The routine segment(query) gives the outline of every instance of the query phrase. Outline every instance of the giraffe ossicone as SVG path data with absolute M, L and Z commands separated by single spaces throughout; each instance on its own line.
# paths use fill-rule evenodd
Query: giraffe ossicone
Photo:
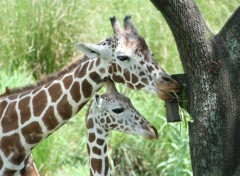
M 87 55 L 82 59 L 78 60 L 69 66 L 55 74 L 49 76 L 34 85 L 29 85 L 23 88 L 11 89 L 7 88 L 5 93 L 0 96 L 0 175 L 22 175 L 26 174 L 26 164 L 33 148 L 44 139 L 55 131 L 81 110 L 87 102 L 103 85 L 103 78 L 110 78 L 115 82 L 124 84 L 133 89 L 143 89 L 147 91 L 155 93 L 161 98 L 167 100 L 172 98 L 171 91 L 179 92 L 181 88 L 178 83 L 169 76 L 153 58 L 150 50 L 145 42 L 144 38 L 139 35 L 129 16 L 124 19 L 124 29 L 122 29 L 116 18 L 111 18 L 111 23 L 113 28 L 114 36 L 105 40 L 98 45 L 82 43 L 75 45 Z
M 107 145 L 108 133 L 112 130 L 119 131 L 124 133 L 141 135 L 146 139 L 151 139 L 158 138 L 158 134 L 156 128 L 151 124 L 135 109 L 130 100 L 130 99 L 119 93 L 116 88 L 113 82 L 107 79 L 106 81 L 107 85 L 107 89 L 106 93 L 101 95 L 97 93 L 94 95 L 92 104 L 90 106 L 87 117 L 86 122 L 87 132 L 88 138 L 87 143 L 87 147 L 89 155 L 90 175 L 97 176 L 110 176 L 110 168 L 108 158 L 107 149 Z

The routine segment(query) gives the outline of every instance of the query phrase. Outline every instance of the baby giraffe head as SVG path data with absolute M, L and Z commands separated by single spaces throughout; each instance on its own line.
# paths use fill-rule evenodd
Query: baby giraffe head
M 90 113 L 87 118 L 87 128 L 91 127 L 97 128 L 96 131 L 101 131 L 101 133 L 106 133 L 111 130 L 119 131 L 130 134 L 137 134 L 142 136 L 146 139 L 151 139 L 158 138 L 158 134 L 156 128 L 151 124 L 135 109 L 130 100 L 130 99 L 123 95 L 118 92 L 113 82 L 107 79 L 106 83 L 107 87 L 106 93 L 102 95 L 96 93 L 93 99 L 93 102 L 90 108 L 89 113 Z
M 83 51 L 87 57 L 91 59 L 100 58 L 101 62 L 104 62 L 105 69 L 101 68 L 103 76 L 110 78 L 115 82 L 124 84 L 133 89 L 141 89 L 145 90 L 149 92 L 156 93 L 161 99 L 168 100 L 172 99 L 173 97 L 171 93 L 174 92 L 179 92 L 181 88 L 177 81 L 171 78 L 156 61 L 153 57 L 152 53 L 145 41 L 143 37 L 139 35 L 138 31 L 134 25 L 132 21 L 130 16 L 126 16 L 124 20 L 124 29 L 121 28 L 120 24 L 115 17 L 110 18 L 112 26 L 114 33 L 113 37 L 109 38 L 97 45 L 93 44 L 80 43 L 76 44 L 76 47 Z M 103 69 L 105 71 L 103 74 Z

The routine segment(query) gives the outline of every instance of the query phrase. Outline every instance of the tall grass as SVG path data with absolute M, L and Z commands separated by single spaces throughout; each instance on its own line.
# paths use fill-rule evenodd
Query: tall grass
M 80 54 L 74 49 L 73 45 L 80 41 L 97 43 L 107 37 L 112 35 L 112 30 L 108 18 L 114 15 L 119 19 L 121 23 L 125 15 L 131 15 L 140 33 L 146 40 L 151 49 L 155 53 L 155 57 L 165 70 L 171 74 L 176 73 L 181 73 L 182 69 L 175 43 L 170 30 L 160 14 L 149 1 L 139 0 L 127 1 L 107 0 L 103 1 L 97 0 L 54 0 L 50 1 L 44 0 L 23 0 L 19 1 L 15 0 L 10 1 L 4 0 L 0 0 L 0 7 L 1 14 L 0 21 L 0 91 L 3 92 L 6 86 L 13 87 L 22 86 L 29 83 L 34 79 L 58 70 Z M 167 124 L 165 118 L 164 103 L 155 96 L 147 94 L 141 91 L 131 91 L 121 86 L 117 86 L 119 90 L 129 96 L 137 109 L 151 122 L 155 125 L 159 133 L 159 140 L 147 141 L 138 136 L 125 135 L 120 133 L 114 132 L 111 133 L 109 144 L 110 152 L 110 161 L 116 166 L 113 170 L 113 175 L 151 176 L 168 175 L 191 175 L 191 166 L 189 152 L 187 129 L 180 130 L 179 124 Z M 88 175 L 88 165 L 86 145 L 86 131 L 84 122 L 86 106 L 79 114 L 38 146 L 33 151 L 35 160 L 40 171 L 41 175 L 57 176 L 66 175 Z M 208 24 L 214 33 L 218 32 L 235 8 L 239 6 L 239 0 L 232 0 L 227 3 L 222 0 L 210 0 L 206 1 L 198 0 L 196 2 Z
M 41 1 L 36 0 L 30 1 L 25 0 L 21 1 L 14 0 L 10 2 L 3 0 L 0 3 L 1 8 L 0 27 L 0 41 L 2 41 L 2 47 L 0 50 L 1 59 L 5 64 L 10 62 L 14 70 L 23 60 L 27 61 L 28 68 L 34 70 L 34 76 L 38 77 L 43 74 L 48 74 L 61 68 L 72 59 L 73 55 L 76 56 L 76 51 L 73 46 L 78 41 L 97 43 L 107 37 L 112 35 L 112 30 L 108 18 L 115 15 L 121 22 L 125 15 L 131 14 L 142 35 L 144 36 L 153 50 L 157 58 L 168 71 L 176 72 L 181 70 L 181 65 L 177 56 L 177 52 L 169 30 L 159 14 L 154 8 L 150 2 L 132 1 L 129 2 L 125 0 L 120 2 L 108 0 L 104 1 L 89 1 L 85 0 L 77 1 L 60 1 L 56 0 L 50 1 L 45 0 Z M 142 20 L 142 14 L 149 14 L 152 13 L 152 18 L 149 17 Z M 168 52 L 169 48 L 173 52 Z

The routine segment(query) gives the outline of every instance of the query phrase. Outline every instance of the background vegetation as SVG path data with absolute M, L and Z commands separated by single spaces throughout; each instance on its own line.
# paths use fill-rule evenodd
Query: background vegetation
M 140 33 L 146 40 L 151 50 L 155 53 L 155 57 L 167 72 L 171 74 L 183 72 L 174 40 L 170 31 L 164 20 L 159 13 L 149 1 L 139 0 L 128 1 L 108 0 L 103 1 L 97 0 L 54 0 L 50 1 L 44 0 L 14 0 L 10 1 L 0 0 L 0 7 L 1 14 L 0 19 L 0 92 L 3 92 L 6 86 L 13 87 L 19 87 L 35 81 L 41 77 L 56 71 L 82 54 L 75 50 L 73 45 L 79 41 L 97 43 L 113 34 L 108 18 L 115 15 L 121 22 L 125 15 L 131 15 Z M 180 124 L 166 124 L 164 103 L 155 96 L 141 91 L 132 91 L 118 85 L 118 89 L 128 95 L 137 109 L 158 128 L 160 139 L 152 141 L 147 141 L 138 136 L 127 135 L 115 132 L 111 133 L 109 147 L 111 163 L 115 165 L 113 175 L 151 176 L 168 175 L 191 175 L 191 165 L 189 151 L 187 129 L 180 130 Z M 65 125 L 34 149 L 34 157 L 41 174 L 50 176 L 81 175 L 88 175 L 88 160 L 86 146 L 86 131 L 84 122 L 86 106 L 82 111 Z M 195 0 L 212 31 L 216 34 L 235 9 L 239 6 L 240 0 L 210 0 L 206 1 Z

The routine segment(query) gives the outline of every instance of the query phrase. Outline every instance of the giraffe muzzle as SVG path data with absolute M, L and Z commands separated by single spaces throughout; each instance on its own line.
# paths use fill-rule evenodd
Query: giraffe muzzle
M 175 99 L 175 97 L 174 93 L 182 92 L 181 91 L 182 89 L 180 85 L 177 81 L 173 79 L 169 76 L 168 77 L 164 76 L 162 77 L 161 77 L 155 80 L 156 90 L 158 97 L 164 100 L 170 100 Z
M 142 128 L 146 131 L 143 132 L 143 137 L 148 140 L 154 139 L 158 139 L 159 135 L 158 137 L 158 133 L 156 129 L 153 125 L 149 124 L 144 124 L 143 126 L 142 124 Z

